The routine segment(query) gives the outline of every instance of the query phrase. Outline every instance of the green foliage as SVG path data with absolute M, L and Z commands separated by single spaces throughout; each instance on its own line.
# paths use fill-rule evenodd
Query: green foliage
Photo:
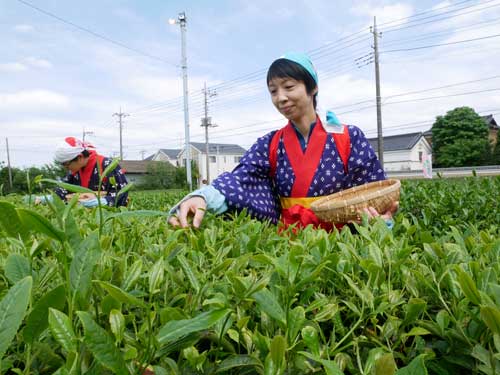
M 32 283 L 32 278 L 29 276 L 14 284 L 0 302 L 0 360 L 1 360 L 12 341 L 15 337 L 17 331 L 23 320 L 30 298 Z
M 500 165 L 500 143 L 497 139 L 493 152 L 492 153 L 491 161 L 492 160 L 491 164 L 496 165 Z
M 155 164 L 148 166 L 146 175 L 143 183 L 139 185 L 139 188 L 144 190 L 161 189 L 169 189 L 184 186 L 182 180 L 178 181 L 178 176 L 180 168 L 173 167 L 169 162 L 156 162 Z M 184 175 L 184 181 L 185 179 L 185 173 Z
M 444 116 L 438 116 L 432 127 L 432 137 L 434 161 L 435 167 L 450 167 L 473 166 L 490 164 L 491 158 L 491 153 L 490 144 L 488 138 L 489 130 L 487 125 L 483 119 L 472 109 L 468 107 L 460 107 L 450 111 Z
M 11 170 L 13 183 L 13 187 L 10 188 L 8 168 L 4 163 L 0 163 L 0 186 L 3 185 L 3 194 L 16 193 L 29 193 L 27 178 L 27 173 L 32 178 L 39 175 L 43 175 L 45 177 L 53 179 L 59 178 L 65 176 L 66 173 L 63 167 L 55 163 L 50 165 L 45 165 L 41 167 L 33 167 L 21 169 L 22 168 L 12 168 Z M 32 193 L 44 192 L 44 186 L 37 185 L 32 187 Z
M 400 208 L 392 231 L 381 221 L 357 227 L 357 235 L 346 229 L 331 233 L 307 228 L 298 234 L 277 233 L 277 227 L 251 219 L 243 212 L 228 220 L 208 214 L 200 230 L 168 227 L 164 213 L 185 194 L 181 191 L 163 192 L 132 192 L 131 204 L 126 208 L 103 210 L 102 222 L 97 212 L 55 201 L 53 206 L 26 207 L 14 197 L 0 204 L 0 213 L 12 215 L 16 223 L 0 219 L 0 334 L 9 333 L 0 342 L 4 355 L 1 363 L 2 373 L 112 374 L 142 374 L 148 365 L 158 374 L 386 374 L 496 374 L 500 368 L 500 242 L 499 177 L 491 178 L 441 179 L 403 182 Z

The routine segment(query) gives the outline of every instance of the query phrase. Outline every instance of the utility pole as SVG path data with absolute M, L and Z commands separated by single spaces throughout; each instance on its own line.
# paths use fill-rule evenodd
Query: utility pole
M 185 12 L 180 12 L 177 19 L 178 20 L 172 19 L 168 20 L 170 24 L 179 24 L 181 31 L 181 39 L 182 57 L 181 62 L 183 82 L 184 113 L 185 137 L 186 172 L 187 181 L 190 190 L 192 190 L 191 154 L 190 146 L 189 125 L 188 94 L 187 64 L 186 49 L 186 28 L 187 20 Z
M 208 129 L 210 127 L 216 127 L 217 125 L 211 123 L 211 117 L 208 117 L 208 98 L 216 96 L 216 92 L 211 90 L 207 90 L 206 82 L 205 82 L 203 91 L 204 95 L 204 118 L 201 119 L 202 123 L 201 124 L 202 127 L 205 127 L 205 135 L 206 157 L 206 176 L 207 184 L 211 183 L 210 182 L 209 163 L 209 152 Z
M 144 156 L 146 151 L 145 150 L 141 150 L 140 152 L 142 160 L 144 160 Z
M 12 171 L 11 169 L 9 148 L 8 139 L 9 138 L 6 138 L 6 147 L 8 166 L 9 183 L 11 191 L 13 188 Z
M 85 139 L 86 135 L 94 135 L 94 132 L 90 131 L 85 131 L 85 128 L 83 128 L 82 137 L 82 142 L 85 142 Z
M 374 24 L 371 30 L 374 36 L 374 55 L 375 67 L 376 89 L 376 96 L 377 118 L 378 147 L 378 158 L 380 162 L 382 169 L 384 169 L 384 161 L 383 152 L 384 148 L 383 141 L 382 120 L 381 101 L 380 82 L 379 61 L 378 42 L 378 38 L 381 37 L 381 33 L 378 33 L 376 23 L 376 17 L 374 17 Z
M 118 118 L 119 128 L 120 148 L 120 160 L 123 160 L 123 148 L 122 139 L 123 121 L 123 117 L 125 117 L 129 116 L 129 114 L 123 113 L 120 106 L 120 112 L 118 113 L 114 113 L 113 116 L 117 116 Z

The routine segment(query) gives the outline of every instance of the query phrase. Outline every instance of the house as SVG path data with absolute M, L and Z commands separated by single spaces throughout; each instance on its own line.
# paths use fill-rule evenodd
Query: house
M 422 170 L 422 163 L 424 154 L 432 154 L 432 149 L 422 132 L 417 132 L 413 133 L 388 136 L 383 137 L 384 155 L 384 169 L 389 172 L 392 171 L 405 171 Z M 378 138 L 370 138 L 368 140 L 378 156 Z
M 179 167 L 178 156 L 181 151 L 181 149 L 159 149 L 156 153 L 144 159 L 144 160 L 159 161 L 168 161 L 169 163 L 175 167 Z
M 203 180 L 211 181 L 223 172 L 232 171 L 238 164 L 246 150 L 240 146 L 235 144 L 209 143 L 208 156 L 206 150 L 206 144 L 199 142 L 191 142 L 190 157 L 197 165 L 199 172 L 199 181 L 200 185 Z M 184 149 L 180 151 L 178 157 L 179 165 L 185 166 L 186 160 Z M 207 177 L 207 156 L 209 163 L 209 172 Z
M 481 116 L 482 118 L 488 126 L 489 130 L 489 138 L 492 148 L 494 148 L 496 144 L 498 139 L 498 135 L 499 127 L 494 118 L 492 114 L 484 116 Z M 429 144 L 432 145 L 432 129 L 430 129 L 425 132 L 424 131 L 424 135 Z
M 125 171 L 127 180 L 130 184 L 133 182 L 136 186 L 145 183 L 145 178 L 149 171 L 156 168 L 160 166 L 167 166 L 173 170 L 174 170 L 174 167 L 164 161 L 142 160 L 121 160 L 120 163 L 121 168 Z

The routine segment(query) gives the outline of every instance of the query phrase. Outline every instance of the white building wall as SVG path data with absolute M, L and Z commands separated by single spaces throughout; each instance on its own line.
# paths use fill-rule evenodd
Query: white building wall
M 209 165 L 210 182 L 214 180 L 216 177 L 225 172 L 230 172 L 238 165 L 239 161 L 243 155 L 227 154 L 210 154 L 211 159 Z M 191 148 L 191 159 L 197 162 L 200 175 L 198 182 L 200 186 L 202 180 L 207 179 L 206 166 L 206 155 L 195 148 Z M 179 155 L 179 165 L 185 165 L 185 161 L 184 152 L 182 151 Z
M 411 150 L 401 150 L 388 152 L 384 152 L 384 169 L 387 171 L 407 171 L 422 170 L 422 162 L 421 155 L 428 154 L 432 152 L 428 142 L 422 137 Z
M 242 155 L 227 154 L 210 154 L 209 167 L 210 182 L 222 173 L 231 171 L 237 166 Z M 206 166 L 206 154 L 200 154 L 200 174 L 201 180 L 207 179 Z
M 387 171 L 406 171 L 411 170 L 410 150 L 402 150 L 399 151 L 384 152 L 384 169 Z

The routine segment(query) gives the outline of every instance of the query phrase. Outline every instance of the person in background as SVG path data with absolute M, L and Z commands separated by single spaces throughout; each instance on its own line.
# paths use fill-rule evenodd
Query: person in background
M 99 178 L 99 173 L 101 173 L 112 163 L 112 159 L 99 155 L 91 144 L 83 142 L 73 137 L 66 137 L 63 142 L 58 145 L 55 151 L 55 160 L 63 166 L 68 172 L 63 181 L 70 184 L 77 185 L 88 188 L 96 192 L 96 194 L 87 193 L 79 194 L 79 202 L 86 207 L 94 207 L 98 205 L 98 199 L 96 195 L 98 190 Z M 121 194 L 117 199 L 117 193 L 128 184 L 124 172 L 118 164 L 107 176 L 103 178 L 100 198 L 101 204 L 109 206 L 126 206 L 128 201 L 128 192 Z M 55 192 L 62 200 L 69 200 L 74 195 L 62 187 L 56 187 Z M 98 162 L 101 170 L 99 171 Z
M 216 213 L 246 209 L 252 217 L 277 223 L 280 219 L 285 226 L 293 224 L 300 228 L 310 225 L 328 230 L 333 230 L 333 224 L 320 221 L 309 207 L 313 201 L 327 195 L 365 183 L 386 179 L 385 174 L 370 144 L 361 130 L 354 125 L 342 125 L 333 112 L 328 111 L 324 119 L 317 114 L 318 76 L 308 56 L 302 53 L 289 53 L 271 63 L 267 76 L 267 85 L 273 105 L 289 121 L 284 128 L 272 131 L 257 140 L 245 154 L 236 168 L 217 177 L 211 184 L 189 194 L 170 211 L 169 224 L 186 228 L 191 225 L 188 221 L 188 216 L 193 216 L 192 225 L 199 228 L 206 210 Z M 397 210 L 398 202 L 394 202 L 389 211 L 380 213 L 371 207 L 363 210 L 369 218 L 380 216 L 387 221 L 388 227 L 392 226 L 392 214 Z

